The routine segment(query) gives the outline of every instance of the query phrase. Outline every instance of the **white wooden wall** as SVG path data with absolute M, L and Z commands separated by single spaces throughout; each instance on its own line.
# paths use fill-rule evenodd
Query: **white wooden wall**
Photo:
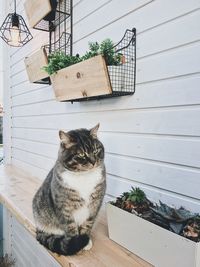
M 109 37 L 116 42 L 120 40 L 126 29 L 136 27 L 137 31 L 137 72 L 136 93 L 132 96 L 82 103 L 60 103 L 55 101 L 52 86 L 37 85 L 29 83 L 24 65 L 24 57 L 37 50 L 48 38 L 46 33 L 33 30 L 34 39 L 23 48 L 10 50 L 10 87 L 7 94 L 7 102 L 10 103 L 9 94 L 11 94 L 11 129 L 11 144 L 7 149 L 11 148 L 11 158 L 12 164 L 16 165 L 43 179 L 54 163 L 57 156 L 58 144 L 58 129 L 66 130 L 84 127 L 89 128 L 100 122 L 101 126 L 99 136 L 105 145 L 106 153 L 107 181 L 107 195 L 108 199 L 130 189 L 131 185 L 141 187 L 153 201 L 161 200 L 176 206 L 182 205 L 196 212 L 200 212 L 200 86 L 200 0 L 122 0 L 74 0 L 74 53 L 84 53 L 87 48 L 88 41 L 100 41 Z M 25 16 L 23 5 L 24 0 L 18 0 L 18 12 Z M 21 227 L 16 222 L 16 229 Z M 16 235 L 15 243 L 20 237 Z M 9 152 L 6 160 L 9 162 Z
M 17 220 L 7 211 L 9 210 L 4 209 L 4 216 L 6 221 L 7 229 L 7 240 L 9 240 L 9 244 L 7 241 L 7 250 L 11 256 L 15 261 L 15 267 L 58 267 L 61 265 L 56 262 L 53 257 L 51 257 L 47 250 L 44 249 Z
M 195 211 L 200 211 L 200 140 L 200 125 L 199 121 L 200 111 L 200 33 L 199 29 L 200 21 L 200 0 L 137 0 L 133 1 L 125 0 L 74 0 L 74 52 L 82 53 L 86 50 L 88 41 L 100 41 L 109 37 L 116 41 L 120 40 L 126 29 L 136 27 L 137 31 L 137 71 L 136 92 L 133 96 L 83 103 L 60 103 L 55 101 L 52 86 L 37 85 L 29 83 L 24 65 L 24 57 L 35 51 L 48 40 L 47 34 L 39 31 L 32 30 L 35 39 L 21 49 L 11 49 L 10 62 L 10 67 L 12 122 L 12 163 L 29 171 L 43 179 L 54 163 L 57 156 L 58 144 L 58 129 L 90 128 L 100 121 L 101 126 L 99 135 L 105 146 L 108 183 L 107 194 L 111 197 L 118 195 L 125 190 L 129 190 L 131 185 L 141 187 L 154 201 L 163 200 L 170 204 L 183 205 Z M 23 5 L 23 0 L 18 0 L 18 12 L 25 16 Z
M 125 0 L 84 0 L 80 1 L 74 0 L 74 52 L 82 53 L 86 50 L 88 41 L 100 41 L 108 37 L 117 42 L 122 36 L 126 28 L 137 28 L 137 72 L 136 93 L 132 96 L 86 103 L 60 103 L 55 101 L 52 86 L 37 85 L 29 83 L 24 65 L 24 57 L 36 50 L 48 39 L 46 33 L 33 30 L 34 39 L 24 47 L 19 49 L 11 49 L 10 62 L 10 71 L 12 104 L 12 163 L 29 171 L 43 179 L 54 163 L 57 156 L 58 144 L 58 129 L 90 128 L 98 122 L 101 122 L 100 137 L 106 148 L 106 163 L 108 175 L 108 196 L 116 196 L 125 190 L 129 190 L 131 185 L 142 187 L 152 199 L 166 201 L 170 204 L 183 205 L 193 210 L 200 211 L 200 143 L 199 139 L 200 133 L 200 91 L 199 87 L 200 75 L 200 0 L 153 0 L 137 0 L 133 1 Z M 18 3 L 18 12 L 25 16 L 23 5 L 23 0 Z

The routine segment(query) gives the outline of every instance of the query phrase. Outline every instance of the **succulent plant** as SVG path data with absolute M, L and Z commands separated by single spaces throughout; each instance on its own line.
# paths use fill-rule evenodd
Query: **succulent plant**
M 146 197 L 145 193 L 139 188 L 134 188 L 132 187 L 130 191 L 122 193 L 119 198 L 118 196 L 116 199 L 116 201 L 110 203 L 122 209 L 135 214 L 140 215 L 144 212 L 149 210 L 149 206 L 153 204 L 146 198 Z
M 169 230 L 178 234 L 180 234 L 188 221 L 196 216 L 196 215 L 187 210 L 182 207 L 181 207 L 178 209 L 172 208 L 165 204 L 160 201 L 160 205 L 156 205 L 156 206 L 150 208 L 153 213 L 153 218 L 154 216 L 155 221 L 159 221 L 159 225 L 162 226 L 162 224 L 166 226 L 167 224 Z
M 146 196 L 144 192 L 145 191 L 143 191 L 139 188 L 135 187 L 137 188 L 133 188 L 133 186 L 129 193 L 127 200 L 137 204 L 141 204 L 142 203 L 146 200 Z
M 187 221 L 190 219 L 195 217 L 197 215 L 191 214 L 191 212 L 187 210 L 182 207 L 181 207 L 178 209 L 172 208 L 165 204 L 160 201 L 160 205 L 157 205 L 153 208 L 151 208 L 152 211 L 158 215 L 162 217 L 166 220 L 170 222 L 182 223 Z

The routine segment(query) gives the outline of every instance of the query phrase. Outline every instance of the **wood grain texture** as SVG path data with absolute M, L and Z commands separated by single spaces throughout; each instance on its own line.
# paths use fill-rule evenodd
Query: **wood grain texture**
M 37 189 L 39 188 L 41 181 L 36 178 L 31 176 L 18 168 L 9 166 L 5 167 L 1 166 L 0 171 L 0 201 L 33 236 L 35 236 L 35 227 L 32 212 L 32 199 Z M 103 267 L 150 267 L 150 265 L 108 239 L 106 227 L 99 217 L 93 232 L 93 237 L 94 245 L 91 251 L 85 252 L 80 252 L 79 255 L 70 257 L 59 256 L 55 254 L 49 253 L 64 267 L 69 267 L 70 265 L 77 267 L 92 267 L 96 266 Z
M 49 76 L 45 70 L 42 69 L 44 68 L 42 67 L 47 66 L 48 62 L 47 54 L 45 48 L 41 48 L 41 49 L 34 53 L 30 56 L 25 58 L 24 62 L 26 67 L 26 69 L 28 76 L 30 82 L 36 82 L 45 78 L 49 77 Z
M 76 99 L 88 97 L 101 95 L 110 94 L 112 91 L 105 61 L 101 55 L 100 55 L 84 61 L 66 68 L 59 70 L 56 74 L 51 75 L 51 79 L 56 98 L 59 101 L 71 100 Z
M 35 1 L 30 0 L 26 0 L 25 4 L 24 2 L 24 7 L 28 18 L 30 27 L 33 27 L 41 20 L 51 11 L 51 7 L 50 2 L 49 0 L 33 0 Z

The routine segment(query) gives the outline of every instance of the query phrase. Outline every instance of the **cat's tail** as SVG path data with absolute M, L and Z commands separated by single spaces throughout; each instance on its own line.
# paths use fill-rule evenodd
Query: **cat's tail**
M 64 235 L 59 235 L 49 234 L 39 230 L 37 230 L 36 233 L 36 238 L 39 242 L 41 244 L 53 252 L 58 254 L 67 256 L 68 255 L 73 255 L 80 251 L 81 250 L 88 244 L 89 240 L 89 236 L 85 234 L 72 237 L 71 239 L 67 239 Z

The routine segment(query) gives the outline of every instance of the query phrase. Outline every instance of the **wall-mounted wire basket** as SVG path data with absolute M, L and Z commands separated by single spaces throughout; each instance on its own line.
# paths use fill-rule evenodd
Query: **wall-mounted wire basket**
M 51 19 L 48 15 L 47 17 L 42 19 L 39 23 L 38 23 L 32 28 L 39 30 L 50 32 L 55 30 L 57 26 L 61 25 L 61 23 L 68 19 L 72 14 L 72 10 L 71 1 L 60 0 L 59 2 L 58 0 L 57 6 L 51 11 L 54 12 L 55 19 L 51 20 Z
M 136 68 L 136 29 L 134 28 L 131 30 L 127 29 L 122 39 L 114 46 L 116 55 L 117 54 L 121 54 L 123 59 L 123 63 L 118 66 L 107 66 L 107 68 L 112 89 L 112 93 L 110 94 L 96 96 L 92 97 L 75 99 L 71 102 L 87 101 L 92 100 L 99 100 L 104 98 L 108 98 L 122 96 L 130 95 L 134 94 L 135 90 Z
M 36 24 L 33 28 L 35 29 L 49 32 L 49 40 L 47 45 L 45 45 L 34 54 L 25 59 L 25 63 L 28 75 L 30 82 L 42 84 L 51 84 L 51 81 L 47 74 L 45 75 L 42 67 L 46 66 L 45 62 L 48 62 L 48 56 L 52 53 L 60 51 L 65 52 L 63 53 L 72 55 L 72 35 L 73 5 L 73 0 L 49 0 L 49 3 L 51 3 L 51 12 L 45 17 Z M 26 2 L 30 10 L 31 5 L 30 0 Z M 41 56 L 38 58 L 39 54 Z M 41 64 L 44 63 L 44 65 Z
M 55 52 L 62 52 L 66 54 L 71 54 L 71 34 L 66 32 L 62 32 L 61 36 L 54 42 L 50 42 L 49 44 L 44 46 L 46 50 L 48 55 Z M 57 38 L 50 38 L 55 40 Z

